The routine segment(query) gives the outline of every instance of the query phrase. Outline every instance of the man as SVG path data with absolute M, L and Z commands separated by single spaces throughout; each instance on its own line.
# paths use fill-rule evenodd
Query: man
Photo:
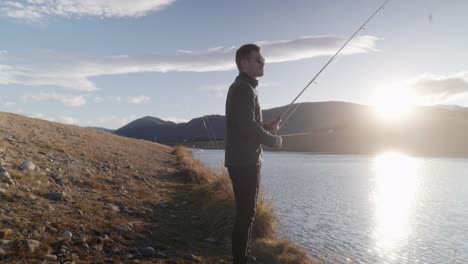
M 262 144 L 278 149 L 282 148 L 282 141 L 281 137 L 274 135 L 279 128 L 279 119 L 270 124 L 263 125 L 261 109 L 258 100 L 256 89 L 258 85 L 257 77 L 263 76 L 265 62 L 260 52 L 260 47 L 253 44 L 245 44 L 236 51 L 236 62 L 239 74 L 229 89 L 226 101 L 226 128 L 225 165 L 228 169 L 233 187 L 236 204 L 236 215 L 232 238 L 232 251 L 235 264 L 255 263 L 255 258 L 251 256 L 249 247 L 256 207 L 260 181 L 260 174 L 262 154 Z

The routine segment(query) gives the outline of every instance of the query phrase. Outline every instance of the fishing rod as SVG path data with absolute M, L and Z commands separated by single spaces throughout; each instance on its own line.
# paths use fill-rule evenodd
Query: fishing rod
M 282 112 L 280 116 L 275 120 L 277 121 L 281 121 L 284 115 L 291 109 L 293 105 L 297 100 L 305 91 L 311 84 L 315 82 L 316 79 L 324 70 L 338 55 L 348 44 L 366 25 L 377 13 L 381 11 L 390 0 L 386 0 L 354 33 L 341 47 L 328 61 L 320 70 L 314 77 L 303 89 L 294 99 L 289 105 L 286 110 Z M 281 128 L 297 109 L 302 103 L 299 103 L 288 116 L 284 121 L 280 122 L 279 128 Z

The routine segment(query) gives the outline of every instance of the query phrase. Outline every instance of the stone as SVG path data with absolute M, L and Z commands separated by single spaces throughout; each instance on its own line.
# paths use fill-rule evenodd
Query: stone
M 2 239 L 1 241 L 0 239 L 0 247 L 7 247 L 11 246 L 12 242 L 11 240 L 6 240 Z
M 7 237 L 12 235 L 13 234 L 13 230 L 9 228 L 4 229 L 0 230 L 0 238 L 2 239 L 7 238 Z
M 63 192 L 50 192 L 46 194 L 45 197 L 51 200 L 57 200 L 55 201 L 64 200 L 66 198 L 66 194 Z
M 72 236 L 73 236 L 72 232 L 68 231 L 66 231 L 62 234 L 62 238 L 66 240 L 71 240 Z
M 153 257 L 155 255 L 156 251 L 154 248 L 150 247 L 148 247 L 141 249 L 139 252 L 142 256 L 147 257 Z
M 6 170 L 6 169 L 2 167 L 0 170 L 0 182 L 6 183 L 10 185 L 15 185 L 15 184 L 10 175 Z
M 184 259 L 195 262 L 199 262 L 199 260 L 195 255 L 191 254 L 186 254 L 188 255 L 184 255 Z
M 166 259 L 168 258 L 167 254 L 166 254 L 162 252 L 157 252 L 153 255 L 157 258 L 162 259 Z
M 23 170 L 35 171 L 34 170 L 36 169 L 36 165 L 31 161 L 27 160 L 20 164 L 20 168 Z
M 5 195 L 7 192 L 7 190 L 2 188 L 0 188 L 0 193 L 1 195 Z
M 127 233 L 132 230 L 132 227 L 130 225 L 126 224 L 123 224 L 119 226 L 119 230 L 123 233 Z
M 6 254 L 5 250 L 4 249 L 0 247 L 0 258 L 3 258 Z
M 117 206 L 113 204 L 109 203 L 108 204 L 107 202 L 106 207 L 112 211 L 116 212 L 120 212 L 120 208 Z
M 41 243 L 39 241 L 30 239 L 25 240 L 26 248 L 30 253 L 33 253 L 36 249 L 40 247 Z
M 79 258 L 79 255 L 77 253 L 73 252 L 72 251 L 71 255 L 70 255 L 73 260 L 75 260 Z
M 57 256 L 56 255 L 48 254 L 50 255 L 46 255 L 45 258 L 46 261 L 53 261 L 57 260 Z
M 86 251 L 89 251 L 90 247 L 89 248 L 89 244 L 85 243 L 83 243 L 79 246 Z

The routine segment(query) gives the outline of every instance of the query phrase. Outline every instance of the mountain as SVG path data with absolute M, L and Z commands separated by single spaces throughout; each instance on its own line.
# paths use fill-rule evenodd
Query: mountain
M 167 144 L 191 141 L 206 141 L 224 138 L 225 124 L 224 116 L 216 115 L 211 115 L 193 119 L 186 123 L 181 123 L 177 124 L 152 117 L 146 117 L 135 120 L 121 128 L 117 129 L 114 133 L 123 136 L 152 141 L 156 141 L 162 143 Z
M 391 149 L 403 151 L 417 155 L 440 156 L 468 156 L 468 141 L 465 134 L 468 129 L 468 109 L 463 107 L 442 105 L 427 107 L 417 107 L 403 119 L 397 122 L 386 121 L 382 116 L 377 115 L 373 108 L 369 106 L 344 102 L 315 102 L 296 104 L 291 109 L 297 108 L 293 115 L 289 118 L 279 132 L 283 137 L 284 145 L 283 150 L 290 151 L 301 151 L 321 153 L 356 154 L 372 154 Z M 206 141 L 214 138 L 223 139 L 225 130 L 225 116 L 206 116 L 201 118 L 196 118 L 187 123 L 166 125 L 155 125 L 148 127 L 123 131 L 119 129 L 115 132 L 120 135 L 157 141 L 164 144 L 175 144 L 187 142 Z M 264 122 L 270 122 L 279 116 L 288 106 L 284 106 L 263 111 Z M 283 118 L 283 122 L 289 117 L 287 113 Z M 207 127 L 204 126 L 203 119 Z

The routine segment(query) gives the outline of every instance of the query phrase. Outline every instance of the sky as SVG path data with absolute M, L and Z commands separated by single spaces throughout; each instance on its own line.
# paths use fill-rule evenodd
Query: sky
M 259 44 L 266 61 L 265 76 L 260 78 L 259 95 L 262 108 L 267 109 L 289 104 L 340 47 L 383 2 L 375 0 L 329 0 L 325 1 L 299 0 L 288 1 L 280 0 L 236 0 L 132 0 L 0 0 L 0 110 L 62 123 L 116 129 L 142 116 L 152 116 L 176 122 L 186 122 L 196 117 L 213 114 L 223 114 L 227 89 L 238 73 L 234 60 L 235 50 L 245 43 Z M 468 33 L 468 0 L 391 0 L 327 68 L 302 96 L 298 102 L 342 101 L 371 105 L 389 105 L 393 107 L 411 104 L 433 105 L 438 104 L 468 106 Z

